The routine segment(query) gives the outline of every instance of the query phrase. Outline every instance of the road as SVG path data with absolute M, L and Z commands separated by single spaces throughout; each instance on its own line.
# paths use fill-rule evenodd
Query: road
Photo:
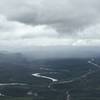
M 100 68 L 100 65 L 97 64 L 91 61 L 88 61 L 88 63 L 98 68 Z
M 28 84 L 22 83 L 0 83 L 0 86 L 13 86 L 20 85 L 21 86 L 26 85 Z
M 34 73 L 36 74 L 32 74 L 32 76 L 39 77 L 39 78 L 43 78 L 51 80 L 53 82 L 57 82 L 58 80 L 50 77 L 44 76 L 39 73 Z

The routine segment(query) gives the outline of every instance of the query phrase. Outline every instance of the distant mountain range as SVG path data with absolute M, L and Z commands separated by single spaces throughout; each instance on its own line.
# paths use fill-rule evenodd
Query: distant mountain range
M 1 62 L 4 63 L 2 62 L 7 63 L 7 62 L 11 63 L 9 62 L 13 63 L 17 63 L 24 62 L 24 63 L 28 62 L 26 57 L 22 54 L 20 53 L 16 53 L 4 52 L 0 52 L 0 64 Z
M 66 47 L 64 46 L 59 46 L 61 47 L 56 46 L 52 46 L 48 47 L 48 46 L 46 47 L 39 47 L 29 48 L 25 48 L 21 50 L 17 51 L 18 50 L 12 51 L 5 51 L 7 50 L 3 51 L 0 51 L 0 55 L 2 58 L 6 58 L 7 60 L 7 56 L 9 58 L 18 59 L 16 58 L 24 59 L 22 58 L 29 60 L 29 61 L 41 59 L 55 59 L 70 58 L 89 58 L 93 57 L 97 58 L 100 57 L 100 47 L 98 46 L 78 46 L 80 47 L 76 46 L 71 47 L 67 46 Z

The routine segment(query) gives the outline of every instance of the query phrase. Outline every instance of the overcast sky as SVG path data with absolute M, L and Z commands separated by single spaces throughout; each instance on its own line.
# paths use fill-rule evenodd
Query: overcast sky
M 29 47 L 42 46 L 40 47 L 49 46 L 95 46 L 99 46 L 100 44 L 100 0 L 0 0 L 0 47 L 3 48 L 13 48 L 17 47 L 21 48 L 25 47 Z

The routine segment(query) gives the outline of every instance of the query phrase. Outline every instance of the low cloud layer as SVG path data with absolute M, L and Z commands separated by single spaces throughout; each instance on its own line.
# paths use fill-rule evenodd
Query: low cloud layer
M 3 47 L 8 48 L 14 48 L 18 47 L 19 48 L 41 46 L 39 47 L 50 46 L 95 46 L 99 46 L 100 42 L 100 0 L 19 0 L 21 1 L 15 0 L 4 0 L 0 2 L 0 45 L 3 49 Z
M 27 24 L 37 25 L 42 24 L 42 25 L 44 24 L 49 25 L 56 29 L 62 34 L 63 33 L 68 34 L 72 33 L 73 35 L 75 31 L 83 29 L 89 26 L 90 25 L 96 24 L 100 23 L 100 1 L 98 0 L 80 0 L 48 0 L 19 0 L 21 1 L 13 0 L 3 0 L 0 4 L 0 13 L 6 16 L 7 16 L 8 19 L 13 20 L 14 20 Z
M 10 40 L 15 39 L 13 40 L 20 39 L 34 38 L 45 37 L 55 37 L 59 34 L 54 29 L 46 25 L 39 25 L 35 26 L 29 25 L 15 21 L 11 21 L 7 20 L 8 19 L 4 16 L 0 16 L 0 39 L 3 40 L 8 40 L 12 39 Z

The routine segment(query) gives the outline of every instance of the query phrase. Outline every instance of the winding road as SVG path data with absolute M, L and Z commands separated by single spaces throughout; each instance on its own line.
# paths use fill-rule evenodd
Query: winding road
M 36 74 L 32 74 L 32 76 L 39 77 L 39 78 L 43 78 L 51 80 L 53 82 L 57 82 L 58 80 L 53 78 L 41 75 L 39 74 L 41 73 L 34 73 Z

